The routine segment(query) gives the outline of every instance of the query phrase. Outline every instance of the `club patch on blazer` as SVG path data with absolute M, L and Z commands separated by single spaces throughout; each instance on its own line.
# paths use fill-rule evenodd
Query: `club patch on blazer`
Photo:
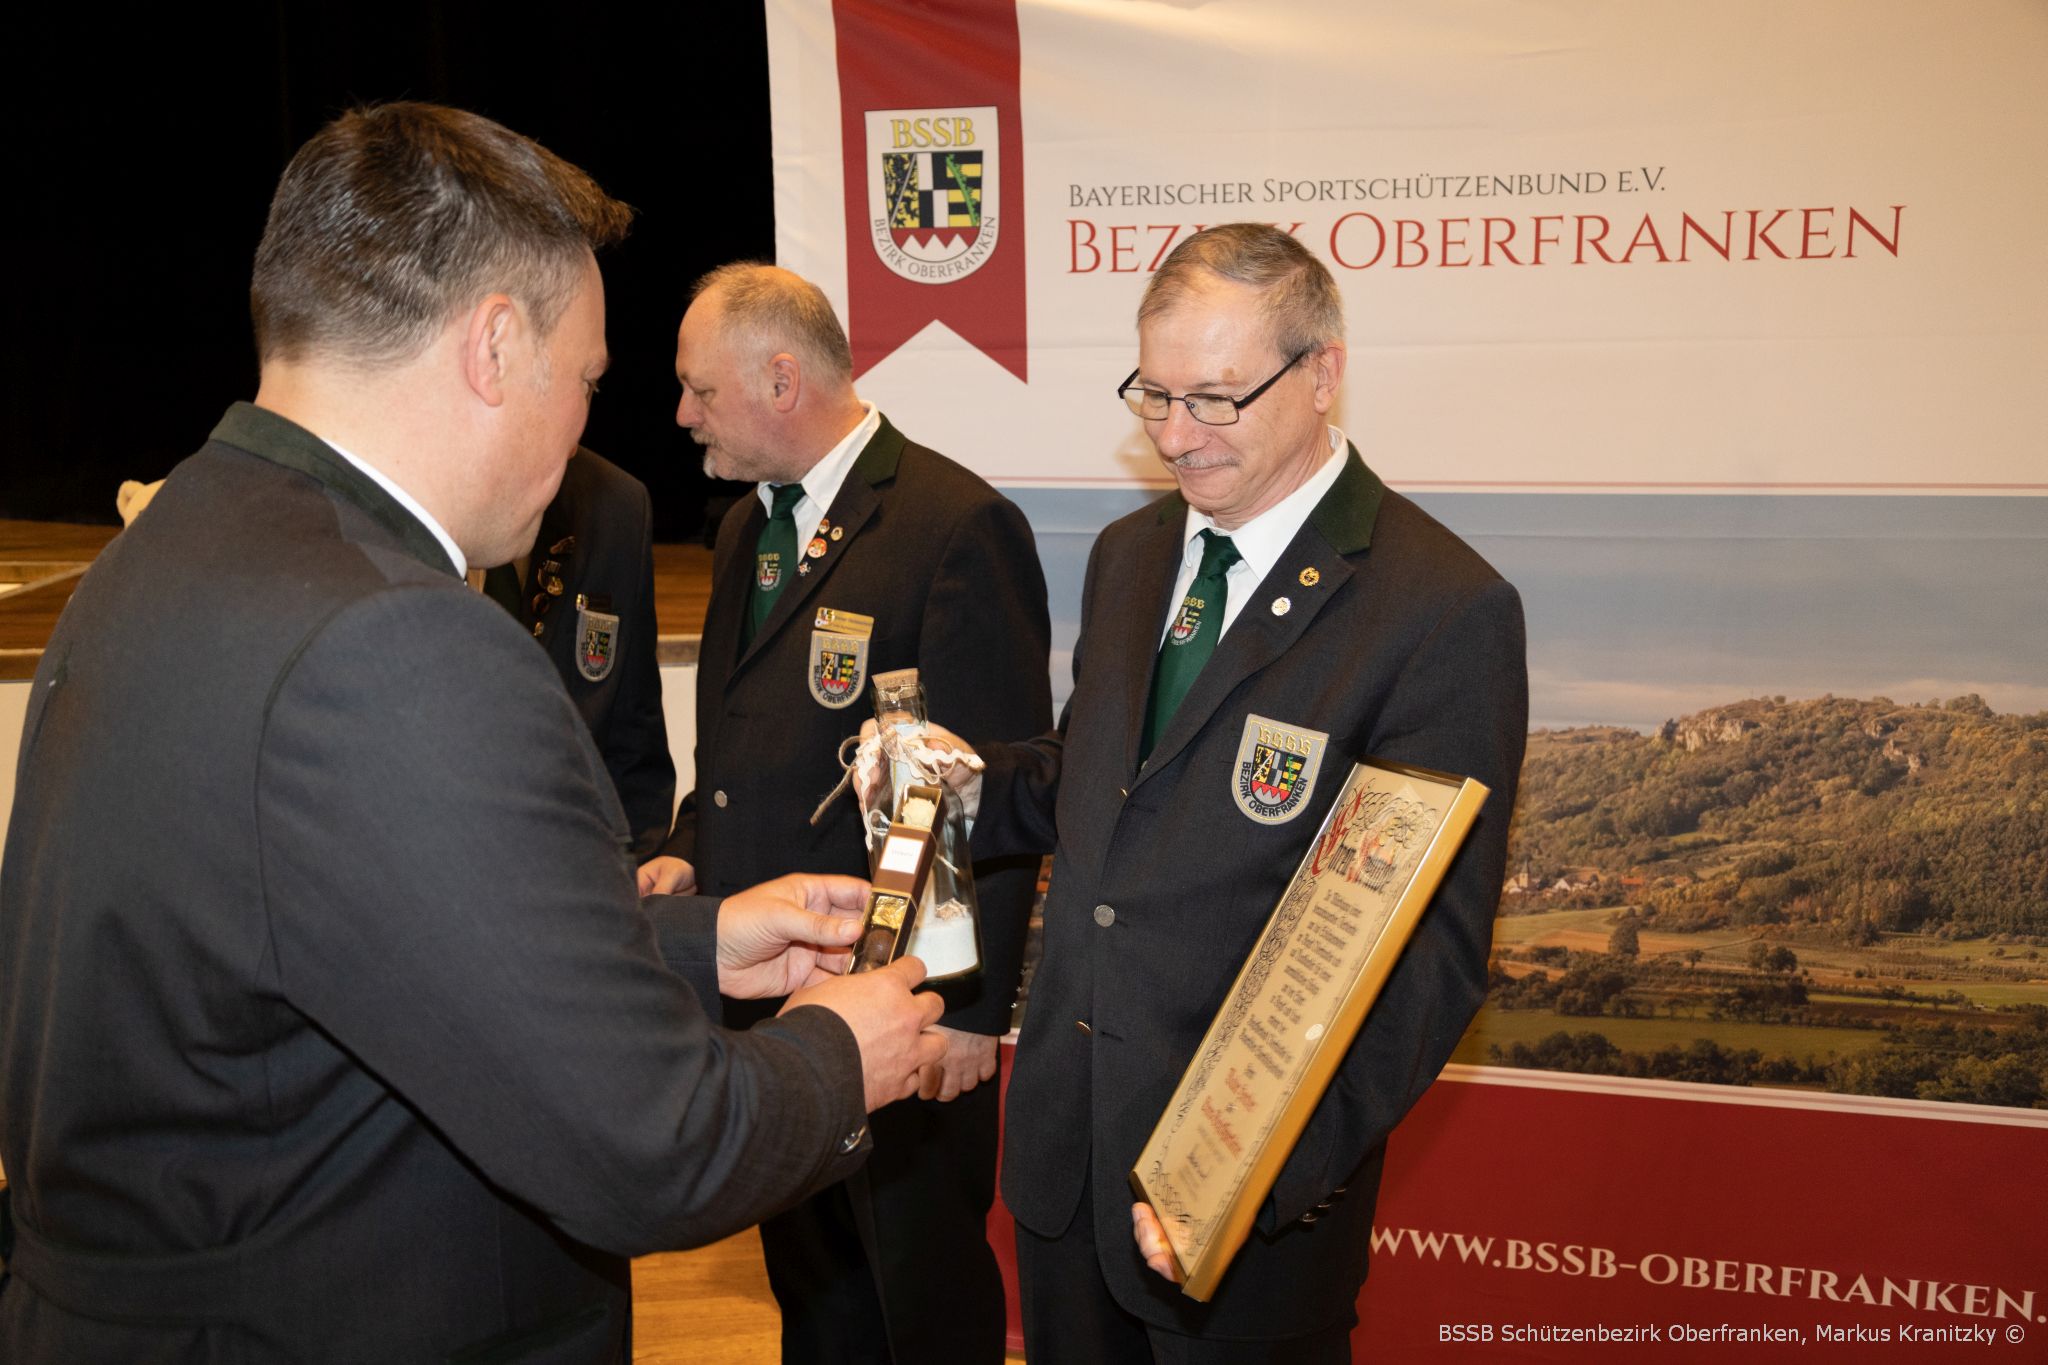
M 830 709 L 844 709 L 860 698 L 867 675 L 868 650 L 874 622 L 871 616 L 822 607 L 816 612 L 807 672 L 810 691 L 815 701 Z
M 616 660 L 620 615 L 596 611 L 579 602 L 576 660 L 579 673 L 587 681 L 600 682 L 608 676 Z
M 1292 726 L 1254 714 L 1246 716 L 1233 776 L 1233 795 L 1240 809 L 1253 820 L 1266 824 L 1281 824 L 1300 814 L 1313 790 L 1328 743 L 1328 734 Z

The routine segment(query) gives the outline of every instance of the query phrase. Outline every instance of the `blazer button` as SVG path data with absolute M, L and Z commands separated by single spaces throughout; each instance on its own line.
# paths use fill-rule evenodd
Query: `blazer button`
M 1092 1035 L 1092 1029 L 1086 1021 L 1076 1020 L 1075 1025 L 1078 1032 L 1085 1036 Z
M 721 789 L 714 792 L 713 797 L 714 805 L 718 808 L 723 809 L 727 807 L 729 803 L 729 799 L 727 793 Z
M 840 1142 L 839 1149 L 842 1154 L 853 1152 L 858 1147 L 868 1131 L 868 1125 L 864 1124 L 848 1133 Z
M 1098 904 L 1093 911 L 1093 919 L 1098 926 L 1106 928 L 1111 926 L 1115 921 L 1116 913 L 1113 907 L 1107 904 Z
M 1299 1221 L 1304 1225 L 1312 1225 L 1319 1221 L 1319 1214 L 1313 1211 L 1309 1211 L 1301 1215 Z

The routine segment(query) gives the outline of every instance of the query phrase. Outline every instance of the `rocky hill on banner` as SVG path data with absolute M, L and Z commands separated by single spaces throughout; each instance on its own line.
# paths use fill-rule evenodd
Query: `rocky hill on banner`
M 2048 714 L 1996 715 L 1975 695 L 1905 706 L 1886 699 L 1749 700 L 1669 722 L 1656 734 L 1597 727 L 1532 734 L 1493 957 L 1489 1002 L 1459 1050 L 1458 1061 L 1717 1083 L 1781 1085 L 1890 1096 L 2032 1107 L 2048 1105 Z

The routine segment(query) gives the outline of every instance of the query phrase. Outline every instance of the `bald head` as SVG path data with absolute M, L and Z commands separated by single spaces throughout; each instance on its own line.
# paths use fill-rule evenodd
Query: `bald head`
M 799 358 L 814 385 L 834 384 L 851 387 L 852 361 L 847 337 L 828 299 L 816 285 L 787 269 L 759 262 L 735 262 L 715 269 L 698 280 L 692 291 L 692 302 L 710 297 L 718 304 L 730 344 L 762 359 L 784 350 Z
M 739 262 L 717 268 L 697 281 L 678 335 L 677 375 L 684 389 L 677 419 L 704 448 L 706 470 L 712 477 L 786 482 L 798 479 L 863 419 L 864 411 L 853 388 L 850 346 L 829 301 L 817 286 L 788 270 L 758 262 Z

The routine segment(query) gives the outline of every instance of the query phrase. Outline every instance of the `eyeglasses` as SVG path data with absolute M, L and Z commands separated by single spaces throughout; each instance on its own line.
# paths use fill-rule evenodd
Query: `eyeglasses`
M 1315 348 L 1311 346 L 1298 351 L 1272 376 L 1241 397 L 1201 393 L 1177 395 L 1133 383 L 1139 371 L 1135 368 L 1117 390 L 1131 411 L 1145 420 L 1162 420 L 1168 417 L 1174 402 L 1184 403 L 1195 421 L 1208 425 L 1223 426 L 1237 423 L 1242 410 L 1254 402 Z

